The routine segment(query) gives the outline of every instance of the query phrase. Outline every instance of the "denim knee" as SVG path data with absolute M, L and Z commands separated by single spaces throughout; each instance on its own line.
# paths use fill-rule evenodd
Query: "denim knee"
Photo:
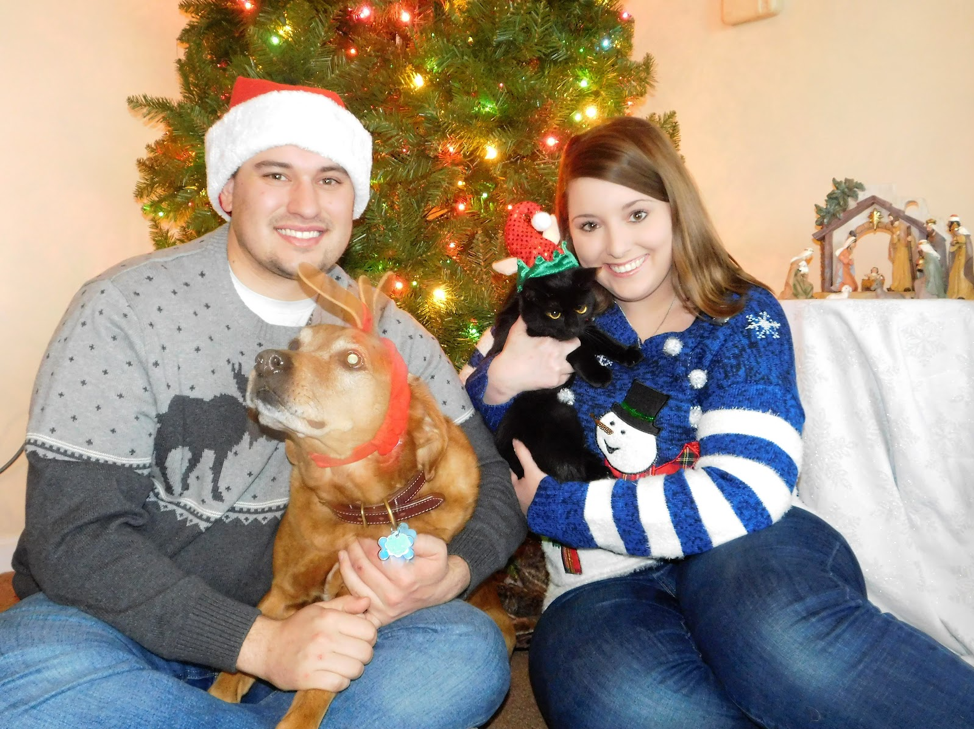
M 424 609 L 380 629 L 373 659 L 361 677 L 335 699 L 321 727 L 346 726 L 354 716 L 354 726 L 363 727 L 362 716 L 374 716 L 378 727 L 421 727 L 432 729 L 480 726 L 485 723 L 501 704 L 510 686 L 510 668 L 506 647 L 498 627 L 486 614 L 464 602 L 455 600 L 440 606 Z
M 694 649 L 675 606 L 675 599 L 647 572 L 581 586 L 557 599 L 542 615 L 532 640 L 529 661 L 532 686 L 541 712 L 550 727 L 575 729 L 632 726 L 644 729 L 753 729 L 753 724 L 730 702 Z

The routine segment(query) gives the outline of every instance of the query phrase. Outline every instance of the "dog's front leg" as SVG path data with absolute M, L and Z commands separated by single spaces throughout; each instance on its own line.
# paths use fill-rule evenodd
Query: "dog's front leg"
M 278 724 L 276 729 L 316 729 L 320 724 L 330 704 L 336 695 L 332 692 L 322 690 L 310 689 L 297 692 L 288 711 Z
M 212 695 L 228 703 L 238 703 L 249 690 L 257 679 L 245 673 L 229 673 L 223 672 L 218 675 L 208 692 Z M 296 609 L 291 602 L 280 589 L 273 585 L 257 606 L 264 616 L 281 620 L 294 613 Z

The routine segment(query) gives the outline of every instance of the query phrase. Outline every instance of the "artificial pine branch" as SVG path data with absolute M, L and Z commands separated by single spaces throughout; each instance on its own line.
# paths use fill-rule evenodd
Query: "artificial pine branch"
M 374 137 L 373 198 L 354 230 L 342 264 L 353 276 L 363 271 L 374 278 L 393 270 L 401 286 L 397 300 L 437 336 L 454 362 L 462 363 L 504 296 L 509 283 L 492 272 L 489 263 L 504 256 L 502 233 L 508 205 L 530 198 L 551 209 L 559 154 L 568 138 L 610 116 L 621 115 L 655 86 L 653 57 L 632 60 L 632 22 L 623 19 L 619 0 L 417 0 L 406 22 L 399 0 L 253 0 L 249 11 L 243 0 L 183 0 L 179 6 L 189 19 L 179 38 L 186 51 L 177 64 L 181 96 L 176 100 L 134 95 L 129 106 L 162 131 L 137 164 L 141 176 L 136 189 L 157 247 L 183 243 L 222 224 L 206 197 L 203 138 L 206 130 L 227 108 L 234 79 L 240 75 L 332 89 L 341 95 L 350 111 L 359 117 Z M 651 117 L 679 144 L 679 128 L 673 113 Z

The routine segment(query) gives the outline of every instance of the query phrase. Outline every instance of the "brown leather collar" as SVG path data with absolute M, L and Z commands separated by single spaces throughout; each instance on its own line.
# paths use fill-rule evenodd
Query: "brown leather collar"
M 363 504 L 326 504 L 337 517 L 346 523 L 369 525 L 391 524 L 394 528 L 398 522 L 433 510 L 444 502 L 444 497 L 438 493 L 429 494 L 417 500 L 413 500 L 426 482 L 426 475 L 419 471 L 405 486 L 397 491 L 387 500 L 382 503 L 367 506 Z

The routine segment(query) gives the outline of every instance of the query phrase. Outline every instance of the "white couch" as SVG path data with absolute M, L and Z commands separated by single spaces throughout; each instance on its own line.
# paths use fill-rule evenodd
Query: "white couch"
M 974 665 L 974 302 L 938 300 L 843 300 L 782 301 L 794 337 L 799 387 L 806 413 L 803 469 L 797 488 L 799 501 L 833 525 L 847 538 L 860 560 L 872 602 L 932 636 Z

